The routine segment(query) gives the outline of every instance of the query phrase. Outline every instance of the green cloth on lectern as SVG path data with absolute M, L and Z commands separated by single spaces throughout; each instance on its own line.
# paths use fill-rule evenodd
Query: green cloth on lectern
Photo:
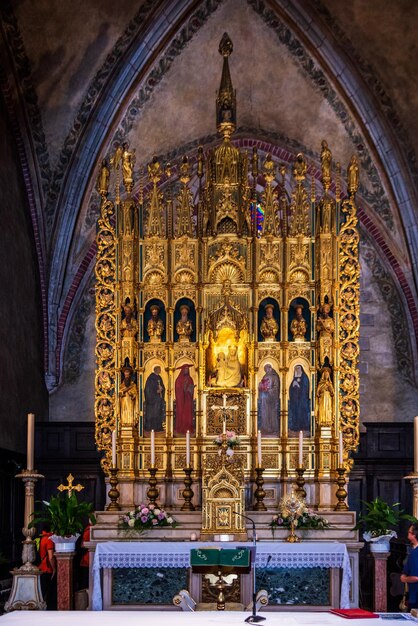
M 191 549 L 191 567 L 200 567 L 204 566 L 208 567 L 219 566 L 221 567 L 246 568 L 250 567 L 250 552 L 247 548 L 239 549 Z
M 199 567 L 203 566 L 210 567 L 219 565 L 219 555 L 220 549 L 215 549 L 210 548 L 206 549 L 191 549 L 191 566 L 194 567 L 199 566 Z

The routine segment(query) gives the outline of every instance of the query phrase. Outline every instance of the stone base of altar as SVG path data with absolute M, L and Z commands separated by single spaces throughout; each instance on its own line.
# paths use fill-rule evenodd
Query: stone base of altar
M 106 568 L 102 570 L 104 609 L 123 610 L 144 607 L 142 602 L 132 602 L 137 591 L 142 598 L 143 592 L 138 581 L 149 580 L 155 575 L 157 585 L 159 576 L 164 581 L 165 589 L 170 588 L 170 592 L 163 604 L 157 604 L 146 607 L 152 610 L 170 607 L 169 598 L 184 588 L 189 590 L 191 596 L 198 602 L 204 600 L 203 587 L 206 583 L 201 575 L 193 575 L 182 565 L 177 569 L 171 566 L 170 570 L 147 571 L 133 566 L 114 570 Z M 176 529 L 166 528 L 152 529 L 137 537 L 127 537 L 117 528 L 121 512 L 97 512 L 97 524 L 91 528 L 91 540 L 88 545 L 91 555 L 90 597 L 93 597 L 93 561 L 97 544 L 110 541 L 149 542 L 156 541 L 156 546 L 172 542 L 187 544 L 188 551 L 198 544 L 190 540 L 192 535 L 197 537 L 200 543 L 211 545 L 210 541 L 200 534 L 201 524 L 201 511 L 185 512 L 173 509 L 169 511 L 179 523 Z M 323 531 L 307 530 L 296 531 L 303 543 L 294 545 L 324 545 L 330 541 L 346 545 L 352 576 L 349 594 L 349 605 L 357 608 L 359 600 L 359 551 L 363 545 L 358 539 L 358 532 L 352 530 L 355 524 L 355 513 L 350 511 L 344 512 L 328 511 L 321 514 L 328 519 L 332 527 Z M 297 590 L 299 586 L 315 589 L 316 600 L 321 604 L 310 606 L 311 610 L 318 610 L 337 605 L 340 586 L 340 572 L 338 568 L 315 568 L 309 567 L 303 572 L 296 570 L 291 571 L 291 586 Z M 258 545 L 267 549 L 267 542 L 274 540 L 273 549 L 279 549 L 278 542 L 284 542 L 290 530 L 276 530 L 273 537 L 269 524 L 275 511 L 245 511 L 255 521 Z M 284 580 L 289 581 L 289 570 L 270 568 L 257 570 L 257 588 L 282 588 Z M 235 600 L 246 605 L 251 601 L 252 587 L 252 574 L 241 576 L 240 587 Z M 289 602 L 297 608 L 298 602 L 290 595 L 281 608 L 282 599 L 278 597 L 274 602 L 275 610 L 285 609 L 289 610 Z M 247 540 L 252 541 L 251 524 L 247 524 Z M 306 597 L 301 603 L 311 605 L 309 591 Z M 321 587 L 324 598 L 323 603 L 316 591 Z M 223 542 L 222 547 L 228 548 L 228 542 Z M 123 596 L 131 593 L 131 598 Z M 151 584 L 154 593 L 156 586 Z M 237 537 L 235 542 L 243 539 Z M 282 543 L 283 547 L 290 545 Z

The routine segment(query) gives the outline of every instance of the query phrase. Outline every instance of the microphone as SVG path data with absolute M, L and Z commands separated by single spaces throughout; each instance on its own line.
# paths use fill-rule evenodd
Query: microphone
M 237 511 L 233 511 L 233 513 L 251 522 L 254 533 L 254 538 L 255 536 L 255 523 L 254 519 L 244 514 Z
M 253 547 L 254 551 L 253 566 L 253 607 L 252 614 L 243 621 L 250 623 L 257 623 L 265 620 L 266 618 L 262 616 L 256 614 L 256 573 L 255 569 L 256 557 L 256 527 L 254 519 L 242 513 L 237 511 L 233 511 L 233 513 L 251 522 L 253 531 Z M 272 558 L 270 554 L 266 564 L 268 564 Z

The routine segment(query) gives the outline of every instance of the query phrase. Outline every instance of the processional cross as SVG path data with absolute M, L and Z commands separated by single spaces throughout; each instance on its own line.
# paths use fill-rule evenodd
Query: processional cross
M 221 406 L 217 405 L 212 405 L 211 409 L 217 411 L 222 410 L 223 432 L 224 434 L 226 431 L 226 421 L 228 416 L 227 412 L 230 411 L 238 410 L 239 406 L 237 405 L 232 405 L 228 406 L 227 403 L 227 394 L 223 394 L 223 402 Z
M 74 478 L 71 473 L 67 476 L 67 479 L 68 485 L 64 485 L 62 484 L 57 487 L 57 488 L 60 492 L 67 491 L 68 491 L 68 497 L 71 497 L 72 491 L 76 491 L 80 492 L 85 487 L 80 484 L 76 485 L 73 485 Z

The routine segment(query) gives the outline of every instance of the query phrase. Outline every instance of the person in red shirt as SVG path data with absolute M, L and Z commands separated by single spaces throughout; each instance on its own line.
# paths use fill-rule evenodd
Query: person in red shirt
M 82 553 L 79 564 L 80 566 L 79 581 L 79 589 L 88 589 L 89 585 L 89 550 L 84 547 L 84 543 L 90 541 L 90 531 L 91 525 L 90 522 L 84 530 L 81 540 L 81 545 Z
M 48 610 L 55 610 L 57 607 L 56 596 L 57 598 L 56 587 L 56 560 L 54 554 L 54 543 L 51 539 L 52 532 L 43 530 L 40 537 L 39 550 L 41 561 L 38 568 L 42 571 L 41 580 L 41 587 L 44 600 L 46 601 Z

